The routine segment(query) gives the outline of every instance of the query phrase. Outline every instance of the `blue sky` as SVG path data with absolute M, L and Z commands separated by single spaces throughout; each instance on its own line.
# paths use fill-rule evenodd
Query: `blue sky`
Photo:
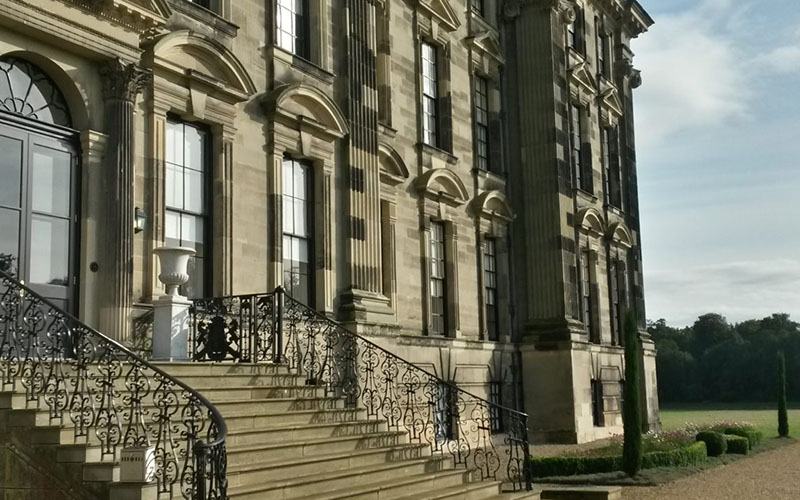
M 649 319 L 665 318 L 670 325 L 689 325 L 703 312 L 718 312 L 735 322 L 785 311 L 800 321 L 800 107 L 800 5 L 796 0 L 639 0 L 657 23 L 632 43 L 635 67 L 642 70 L 643 84 L 634 94 L 647 315 Z

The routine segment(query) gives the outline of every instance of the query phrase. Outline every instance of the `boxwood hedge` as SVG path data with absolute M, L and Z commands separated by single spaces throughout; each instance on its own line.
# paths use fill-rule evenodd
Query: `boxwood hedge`
M 727 442 L 724 435 L 720 433 L 712 431 L 704 431 L 697 434 L 696 439 L 699 443 L 701 441 L 706 443 L 707 451 L 708 456 L 716 457 L 725 454 L 727 450 Z
M 622 456 L 594 457 L 557 457 L 532 457 L 532 470 L 534 477 L 543 477 L 564 476 L 613 472 L 622 470 Z M 702 442 L 698 442 L 670 451 L 651 452 L 643 454 L 643 468 L 682 466 L 696 465 L 707 460 L 706 444 Z
M 724 430 L 724 434 L 729 435 L 734 435 L 743 437 L 748 439 L 750 449 L 751 449 L 759 445 L 764 435 L 761 432 L 754 429 L 750 429 L 738 427 L 729 427 Z
M 741 454 L 745 455 L 749 453 L 750 447 L 748 439 L 744 437 L 736 435 L 728 434 L 726 435 L 727 447 L 727 452 L 733 454 Z

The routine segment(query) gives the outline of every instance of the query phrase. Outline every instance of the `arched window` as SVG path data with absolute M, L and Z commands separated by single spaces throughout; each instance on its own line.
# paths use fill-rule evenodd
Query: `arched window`
M 10 56 L 0 57 L 0 111 L 5 111 L 43 122 L 67 127 L 71 127 L 70 114 L 64 97 L 52 80 L 38 68 L 25 60 Z

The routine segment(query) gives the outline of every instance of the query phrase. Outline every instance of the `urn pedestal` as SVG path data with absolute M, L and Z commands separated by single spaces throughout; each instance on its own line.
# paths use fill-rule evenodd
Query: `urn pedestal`
M 158 278 L 165 286 L 166 294 L 154 301 L 153 348 L 153 359 L 158 360 L 183 361 L 188 359 L 188 342 L 190 322 L 190 309 L 191 301 L 179 294 L 180 287 L 189 281 L 188 266 L 189 260 L 195 253 L 194 249 L 182 247 L 161 247 L 155 249 L 154 253 L 159 257 L 161 271 Z

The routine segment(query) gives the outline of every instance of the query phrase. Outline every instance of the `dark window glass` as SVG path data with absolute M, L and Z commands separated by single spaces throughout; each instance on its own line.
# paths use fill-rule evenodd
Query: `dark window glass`
M 486 322 L 486 328 L 489 339 L 495 341 L 499 339 L 498 318 L 497 267 L 496 250 L 496 241 L 492 239 L 487 239 L 485 243 L 484 264 L 485 296 Z
M 437 105 L 438 85 L 437 51 L 436 47 L 428 43 L 422 43 L 422 72 L 423 138 L 423 142 L 431 146 L 438 146 L 438 109 Z
M 584 45 L 584 14 L 581 8 L 575 7 L 576 18 L 575 21 L 567 26 L 567 42 L 569 47 L 583 54 L 585 48 Z
M 310 55 L 309 30 L 309 5 L 307 0 L 277 0 L 276 13 L 277 45 L 287 51 L 304 58 L 308 59 Z
M 617 265 L 616 260 L 611 259 L 609 263 L 609 274 L 610 288 L 609 292 L 611 303 L 611 322 L 612 344 L 616 345 L 619 343 L 621 320 L 619 297 L 619 287 Z
M 471 0 L 470 3 L 472 12 L 478 15 L 483 17 L 484 15 L 484 0 Z
M 617 129 L 609 127 L 603 127 L 601 130 L 601 141 L 603 149 L 603 162 L 605 182 L 605 193 L 606 203 L 618 208 L 622 208 L 622 195 L 621 186 L 622 180 L 621 175 L 619 149 L 618 136 Z
M 313 286 L 312 259 L 313 249 L 312 242 L 310 182 L 311 168 L 307 163 L 287 158 L 283 163 L 283 251 L 284 285 L 287 292 L 295 299 L 307 305 L 313 305 Z
M 187 0 L 190 2 L 210 10 L 212 7 L 212 0 Z
M 598 73 L 604 76 L 607 76 L 606 71 L 606 42 L 607 36 L 603 34 L 603 27 L 599 18 L 596 18 L 595 25 L 596 39 L 597 69 Z
M 453 417 L 452 390 L 451 386 L 441 381 L 437 386 L 434 404 L 434 428 L 436 440 L 440 442 L 452 438 Z
M 489 170 L 490 157 L 489 146 L 489 116 L 488 93 L 488 80 L 476 75 L 474 83 L 474 102 L 475 136 L 475 158 L 476 166 L 482 170 Z
M 581 280 L 582 302 L 582 314 L 584 323 L 592 341 L 595 341 L 595 329 L 592 320 L 593 313 L 592 306 L 591 285 L 590 262 L 590 251 L 581 251 Z
M 180 289 L 182 294 L 191 298 L 205 297 L 208 293 L 207 280 L 210 275 L 208 268 L 211 262 L 210 229 L 211 214 L 210 191 L 210 134 L 204 127 L 168 119 L 167 128 L 165 193 L 165 233 L 167 246 L 191 247 L 196 251 L 196 255 L 190 260 L 189 267 L 190 281 Z
M 571 156 L 572 167 L 575 177 L 575 183 L 576 187 L 580 187 L 582 183 L 581 175 L 583 162 L 581 144 L 582 133 L 581 126 L 581 108 L 573 103 L 570 108 Z
M 439 222 L 432 222 L 430 232 L 430 284 L 431 306 L 431 333 L 435 335 L 445 335 L 447 326 L 446 301 L 446 266 L 445 243 L 445 235 L 444 224 Z
M 596 427 L 600 427 L 604 426 L 604 418 L 603 414 L 604 410 L 603 399 L 603 390 L 601 381 L 596 380 L 592 380 L 591 383 L 592 408 L 593 424 Z
M 14 57 L 1 57 L 0 62 L 0 111 L 9 112 L 43 122 L 69 127 L 71 124 L 70 115 L 63 95 L 49 77 L 35 66 L 22 59 Z
M 490 406 L 490 425 L 492 434 L 502 432 L 503 428 L 503 413 L 501 408 L 498 407 L 502 405 L 502 384 L 499 382 L 490 382 L 489 387 L 489 402 L 496 406 Z

